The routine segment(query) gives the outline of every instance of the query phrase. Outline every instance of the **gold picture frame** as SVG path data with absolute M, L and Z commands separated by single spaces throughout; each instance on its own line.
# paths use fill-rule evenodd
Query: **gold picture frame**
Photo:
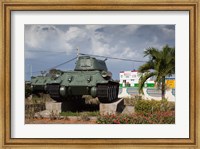
M 2 0 L 1 4 L 1 27 L 0 29 L 1 33 L 0 38 L 1 45 L 0 60 L 0 69 L 1 67 L 0 76 L 1 81 L 0 90 L 0 107 L 1 111 L 0 132 L 0 144 L 2 148 L 36 148 L 34 147 L 43 148 L 67 148 L 109 148 L 160 148 L 179 148 L 196 149 L 200 148 L 200 109 L 199 111 L 200 105 L 200 93 L 198 92 L 200 83 L 199 75 L 200 65 L 199 66 L 200 58 L 200 41 L 199 43 L 200 35 L 200 21 L 199 17 L 200 7 L 200 0 L 174 0 L 173 2 L 169 0 L 118 0 L 96 0 L 92 1 L 88 0 L 72 0 L 74 1 L 66 0 L 57 1 L 51 0 L 43 0 L 39 2 L 36 0 Z M 190 60 L 189 64 L 190 68 L 190 99 L 189 104 L 190 114 L 190 134 L 188 139 L 137 139 L 133 139 L 129 138 L 125 139 L 57 139 L 32 139 L 28 138 L 24 139 L 15 139 L 11 138 L 11 111 L 11 71 L 11 11 L 22 11 L 24 10 L 41 10 L 45 11 L 50 10 L 74 10 L 72 11 L 81 10 L 113 10 L 118 11 L 127 10 L 131 11 L 136 10 L 145 11 L 149 10 L 160 11 L 189 11 L 189 17 L 190 31 L 189 35 L 190 49 Z

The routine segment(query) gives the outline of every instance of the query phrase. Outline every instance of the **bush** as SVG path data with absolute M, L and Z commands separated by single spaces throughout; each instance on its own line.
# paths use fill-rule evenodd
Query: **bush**
M 34 118 L 35 113 L 41 111 L 45 110 L 45 104 L 25 104 L 25 117 L 29 119 L 32 118 Z
M 153 113 L 140 113 L 129 115 L 109 115 L 99 116 L 97 119 L 97 123 L 100 124 L 174 124 L 175 122 L 175 112 L 173 111 L 168 111 L 166 112 L 156 112 L 152 114 Z
M 25 84 L 25 98 L 29 97 L 32 93 L 31 90 L 31 84 Z
M 137 100 L 135 103 L 135 111 L 138 113 L 150 113 L 162 111 L 174 111 L 175 109 L 175 103 L 173 102 L 169 102 L 166 100 L 157 101 L 155 100 Z
M 134 106 L 136 101 L 135 97 L 125 97 L 124 100 L 124 105 Z

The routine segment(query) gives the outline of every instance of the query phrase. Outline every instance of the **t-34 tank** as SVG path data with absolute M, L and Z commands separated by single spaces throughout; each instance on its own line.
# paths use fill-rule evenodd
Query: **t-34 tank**
M 80 56 L 77 61 L 76 64 L 74 71 L 71 71 L 63 72 L 60 76 L 51 78 L 52 79 L 47 79 L 46 83 L 44 83 L 44 90 L 48 92 L 50 94 L 51 98 L 59 102 L 61 102 L 65 100 L 74 100 L 79 98 L 83 95 L 90 95 L 95 98 L 96 97 L 98 97 L 99 101 L 103 103 L 108 103 L 113 101 L 118 98 L 119 83 L 115 81 L 113 81 L 111 72 L 108 71 L 106 66 L 105 61 L 101 60 L 88 56 Z

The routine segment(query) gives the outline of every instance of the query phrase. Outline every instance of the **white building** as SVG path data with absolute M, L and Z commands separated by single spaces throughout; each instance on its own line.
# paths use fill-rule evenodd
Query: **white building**
M 140 76 L 141 78 L 142 73 L 140 73 L 136 70 L 131 70 L 133 71 L 121 71 L 119 75 L 120 81 L 120 87 L 138 87 L 139 81 Z M 145 87 L 153 87 L 155 86 L 155 82 L 154 82 L 153 78 L 149 78 L 145 83 Z

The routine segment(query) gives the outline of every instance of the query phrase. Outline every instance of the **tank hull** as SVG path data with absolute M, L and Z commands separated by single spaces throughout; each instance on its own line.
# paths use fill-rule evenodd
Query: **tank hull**
M 54 80 L 50 81 L 47 85 L 47 90 L 50 95 L 53 99 L 57 101 L 61 101 L 68 100 L 75 96 L 90 95 L 95 98 L 96 97 L 98 97 L 100 101 L 105 102 L 111 102 L 116 99 L 118 95 L 119 83 L 111 80 L 106 80 L 102 77 L 100 72 L 99 71 L 95 71 L 85 72 L 86 71 L 81 72 L 73 71 L 69 71 L 71 72 L 66 72 L 60 77 L 56 80 Z

